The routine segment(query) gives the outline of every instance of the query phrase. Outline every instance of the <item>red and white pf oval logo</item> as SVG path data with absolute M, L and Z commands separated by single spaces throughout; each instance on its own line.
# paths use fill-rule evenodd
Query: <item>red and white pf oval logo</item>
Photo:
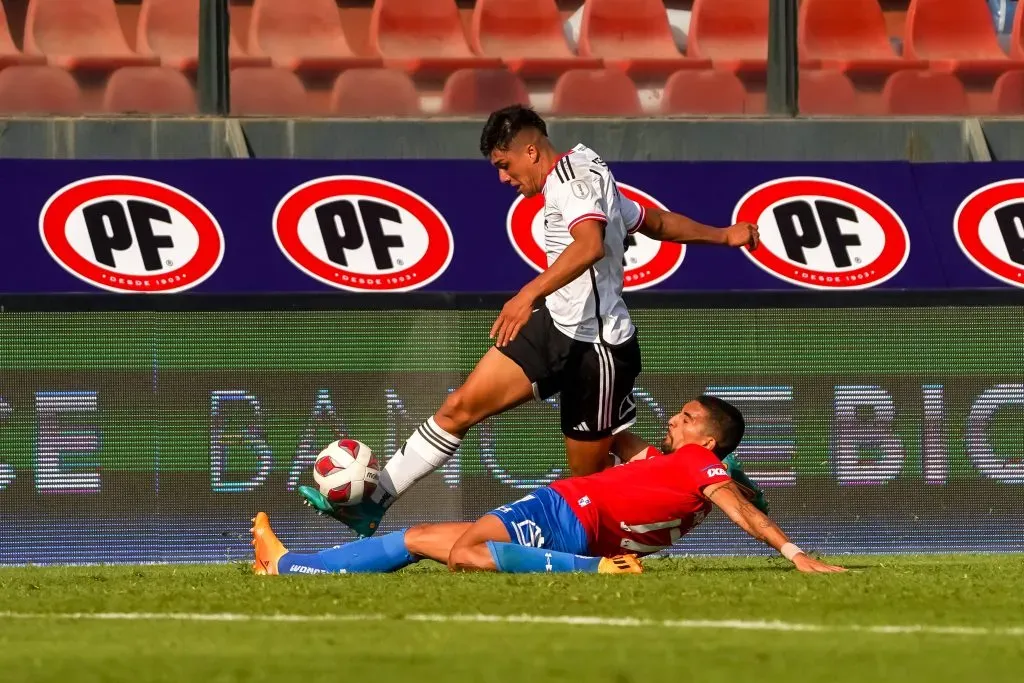
M 1024 179 L 1012 179 L 990 184 L 975 191 L 962 202 L 954 217 L 954 229 L 958 244 L 967 257 L 978 267 L 993 277 L 1012 285 L 1024 288 Z
M 624 291 L 643 289 L 657 284 L 673 274 L 680 267 L 685 255 L 685 245 L 658 241 L 636 233 L 628 236 L 624 272 Z M 507 216 L 507 228 L 510 239 L 518 254 L 530 265 L 540 273 L 548 267 L 544 244 L 544 220 L 543 216 L 544 198 L 541 193 L 530 198 L 518 197 L 511 206 Z M 647 208 L 667 209 L 660 201 L 638 189 L 622 183 L 617 183 L 621 194 Z
M 397 292 L 417 289 L 433 281 L 445 271 L 453 257 L 454 243 L 450 228 L 441 213 L 420 196 L 401 186 L 375 178 L 359 176 L 333 176 L 315 179 L 293 189 L 278 203 L 273 220 L 275 237 L 282 252 L 299 269 L 319 281 L 340 289 L 365 292 Z
M 753 252 L 743 248 L 743 253 L 761 268 L 776 277 L 799 286 L 815 289 L 866 289 L 886 281 L 900 271 L 909 256 L 910 243 L 908 231 L 897 213 L 880 199 L 858 187 L 828 178 L 806 177 L 788 177 L 770 181 L 753 188 L 742 198 L 734 209 L 733 222 L 750 222 L 759 225 L 761 247 Z
M 98 288 L 120 293 L 169 293 L 187 290 L 200 284 L 217 269 L 224 255 L 224 239 L 221 229 L 213 215 L 194 198 L 174 187 L 146 178 L 127 176 L 95 176 L 66 185 L 51 196 L 42 209 L 39 221 L 41 238 L 47 250 L 59 265 L 76 277 Z

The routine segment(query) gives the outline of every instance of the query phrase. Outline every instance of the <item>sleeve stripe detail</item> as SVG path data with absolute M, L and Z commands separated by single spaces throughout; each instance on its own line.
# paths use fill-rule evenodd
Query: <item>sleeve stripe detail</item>
M 608 220 L 604 214 L 593 212 L 584 214 L 576 218 L 568 224 L 567 229 L 571 234 L 574 227 L 586 220 L 595 220 L 607 224 Z
M 563 157 L 562 164 L 563 162 L 567 177 L 572 179 L 576 178 L 575 174 L 568 155 Z
M 556 162 L 555 171 L 560 181 L 564 183 L 576 178 L 573 168 L 567 154 Z
M 644 206 L 640 204 L 636 204 L 640 210 L 640 214 L 638 219 L 634 225 L 628 230 L 628 233 L 631 234 L 635 233 L 643 224 L 646 216 L 646 210 Z

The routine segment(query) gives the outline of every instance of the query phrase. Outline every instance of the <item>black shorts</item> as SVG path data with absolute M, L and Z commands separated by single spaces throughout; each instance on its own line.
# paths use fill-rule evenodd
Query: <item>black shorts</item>
M 641 370 L 641 356 L 636 333 L 627 341 L 617 345 L 585 342 L 572 339 L 556 328 L 546 307 L 541 307 L 531 317 L 512 342 L 499 350 L 520 366 L 533 384 L 534 395 L 541 400 L 560 392 L 561 427 L 564 436 L 583 441 L 597 440 L 622 431 L 636 421 L 636 404 L 632 393 L 635 381 Z

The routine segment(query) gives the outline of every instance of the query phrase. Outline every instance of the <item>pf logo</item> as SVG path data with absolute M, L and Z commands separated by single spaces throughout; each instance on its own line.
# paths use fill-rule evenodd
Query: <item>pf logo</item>
M 657 241 L 640 234 L 627 235 L 624 271 L 624 291 L 647 288 L 661 282 L 675 272 L 681 264 L 685 255 L 685 247 L 679 244 Z M 507 228 L 510 239 L 519 255 L 530 265 L 540 273 L 548 267 L 544 246 L 543 194 L 539 194 L 530 198 L 518 197 L 513 203 L 507 215 Z M 652 207 L 667 210 L 665 206 L 651 196 L 631 186 L 617 183 L 621 194 L 645 207 Z
M 906 228 L 897 213 L 880 199 L 858 187 L 826 178 L 806 177 L 789 177 L 769 181 L 750 190 L 738 203 L 733 213 L 733 222 L 747 221 L 759 225 L 761 247 L 755 251 L 741 250 L 754 263 L 775 277 L 806 288 L 831 290 L 869 288 L 886 281 L 900 271 L 909 256 L 910 241 Z
M 975 265 L 995 278 L 1015 286 L 1024 287 L 1024 179 L 1012 179 L 988 185 L 977 190 L 965 199 L 956 212 L 954 220 L 955 235 L 960 248 Z
M 96 176 L 66 185 L 50 197 L 44 206 L 39 219 L 41 238 L 50 255 L 69 273 L 98 288 L 120 293 L 169 293 L 187 290 L 198 285 L 215 272 L 224 255 L 224 238 L 220 227 L 211 213 L 195 199 L 174 187 L 145 178 L 126 176 Z
M 275 237 L 281 250 L 294 265 L 314 279 L 339 289 L 362 292 L 397 292 L 417 289 L 433 281 L 445 271 L 452 259 L 454 246 L 451 230 L 441 213 L 420 196 L 403 187 L 375 178 L 359 176 L 333 176 L 315 179 L 293 189 L 278 203 L 273 220 Z

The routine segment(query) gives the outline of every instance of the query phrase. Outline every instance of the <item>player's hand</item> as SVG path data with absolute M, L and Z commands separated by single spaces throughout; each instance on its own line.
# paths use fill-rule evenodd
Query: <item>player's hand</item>
M 520 330 L 527 322 L 532 314 L 535 301 L 533 297 L 521 292 L 505 304 L 493 325 L 489 337 L 494 339 L 497 347 L 505 346 L 515 338 Z
M 752 251 L 758 247 L 760 242 L 759 235 L 758 226 L 748 222 L 741 222 L 725 229 L 726 244 L 731 247 L 747 247 Z
M 844 572 L 847 571 L 844 567 L 830 565 L 817 560 L 804 553 L 801 553 L 793 557 L 793 563 L 798 571 L 808 573 L 827 573 Z

